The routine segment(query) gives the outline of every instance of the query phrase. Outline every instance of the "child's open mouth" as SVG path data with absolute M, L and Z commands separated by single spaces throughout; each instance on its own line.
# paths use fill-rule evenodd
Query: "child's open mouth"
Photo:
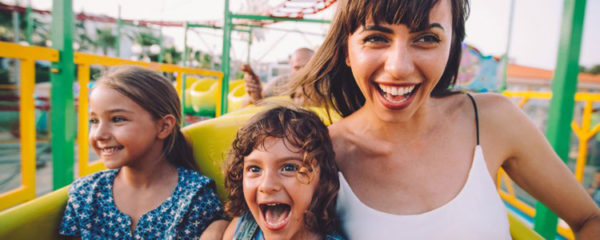
M 279 230 L 285 227 L 289 221 L 290 217 L 290 212 L 291 208 L 290 205 L 281 203 L 271 203 L 267 204 L 259 204 L 260 209 L 263 217 L 268 229 L 274 231 Z
M 102 147 L 100 150 L 103 156 L 104 155 L 110 155 L 114 154 L 118 152 L 124 148 L 122 145 L 117 145 L 119 146 L 106 147 Z

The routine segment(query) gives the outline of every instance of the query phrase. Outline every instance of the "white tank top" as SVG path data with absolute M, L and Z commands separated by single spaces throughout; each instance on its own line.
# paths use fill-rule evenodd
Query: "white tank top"
M 452 200 L 440 207 L 422 214 L 410 215 L 396 215 L 376 210 L 362 203 L 353 192 L 341 172 L 339 173 L 340 181 L 340 188 L 337 200 L 336 211 L 341 220 L 343 233 L 350 239 L 422 239 L 426 240 L 433 239 L 487 240 L 500 239 L 511 239 L 506 209 L 496 190 L 495 185 L 488 171 L 481 148 L 478 144 L 475 148 L 474 158 L 465 184 L 459 193 Z

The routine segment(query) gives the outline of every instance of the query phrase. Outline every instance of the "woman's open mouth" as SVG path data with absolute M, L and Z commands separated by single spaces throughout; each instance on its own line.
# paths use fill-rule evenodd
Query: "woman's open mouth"
M 384 106 L 391 109 L 401 109 L 407 106 L 412 98 L 418 90 L 422 84 L 406 85 L 391 85 L 379 84 L 375 83 L 374 85 L 376 86 L 381 100 Z
M 290 217 L 291 206 L 287 204 L 281 203 L 269 203 L 267 204 L 259 204 L 259 206 L 262 216 L 267 228 L 272 231 L 276 231 L 282 229 L 289 223 Z

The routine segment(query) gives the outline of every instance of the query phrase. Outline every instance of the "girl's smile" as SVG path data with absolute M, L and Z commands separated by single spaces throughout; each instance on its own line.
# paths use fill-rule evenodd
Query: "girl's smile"
M 89 137 L 91 145 L 96 153 L 102 160 L 107 168 L 112 169 L 128 165 L 130 166 L 139 163 L 148 163 L 147 159 L 154 163 L 161 158 L 162 152 L 164 135 L 161 131 L 161 121 L 154 120 L 146 110 L 130 99 L 117 91 L 102 85 L 98 85 L 92 91 L 90 95 L 90 132 Z

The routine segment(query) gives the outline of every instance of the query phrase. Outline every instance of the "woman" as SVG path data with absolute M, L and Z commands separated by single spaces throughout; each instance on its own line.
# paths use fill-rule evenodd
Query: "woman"
M 600 211 L 554 152 L 543 136 L 521 111 L 505 97 L 494 94 L 478 94 L 473 96 L 448 90 L 456 80 L 461 51 L 461 43 L 465 35 L 464 24 L 468 11 L 468 0 L 390 0 L 386 1 L 342 0 L 325 42 L 294 82 L 311 100 L 325 102 L 327 107 L 336 109 L 344 118 L 329 127 L 340 172 L 341 187 L 337 203 L 337 211 L 341 218 L 343 231 L 351 239 L 510 239 L 506 210 L 496 191 L 494 180 L 499 167 L 504 168 L 514 181 L 564 219 L 581 239 L 600 239 Z

